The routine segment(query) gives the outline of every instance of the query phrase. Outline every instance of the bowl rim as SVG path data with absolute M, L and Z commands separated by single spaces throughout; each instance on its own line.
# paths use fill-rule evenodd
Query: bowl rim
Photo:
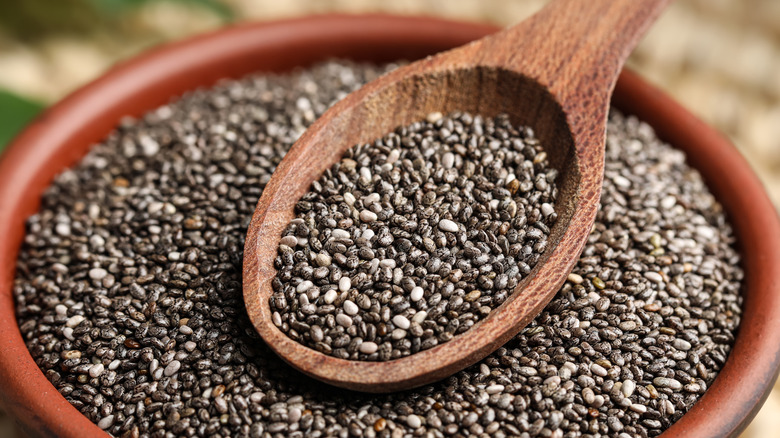
M 0 158 L 0 235 L 6 237 L 0 247 L 0 401 L 26 432 L 38 436 L 101 437 L 108 436 L 62 397 L 36 365 L 24 343 L 15 318 L 15 305 L 12 290 L 16 258 L 24 233 L 26 217 L 38 210 L 40 195 L 56 174 L 75 163 L 93 144 L 106 136 L 124 115 L 138 116 L 189 90 L 213 84 L 219 77 L 237 77 L 253 71 L 280 71 L 330 57 L 358 59 L 381 58 L 383 52 L 422 54 L 462 44 L 498 30 L 496 26 L 426 17 L 333 14 L 234 26 L 157 48 L 122 63 L 45 111 L 16 138 Z M 747 426 L 768 395 L 780 366 L 780 283 L 773 267 L 780 265 L 780 224 L 776 211 L 756 175 L 728 140 L 635 74 L 625 69 L 616 87 L 612 103 L 652 125 L 661 138 L 686 151 L 688 162 L 702 173 L 711 191 L 725 208 L 739 241 L 745 269 L 745 296 L 743 319 L 732 351 L 717 379 L 690 411 L 664 432 L 663 436 L 683 435 L 693 437 L 734 436 Z

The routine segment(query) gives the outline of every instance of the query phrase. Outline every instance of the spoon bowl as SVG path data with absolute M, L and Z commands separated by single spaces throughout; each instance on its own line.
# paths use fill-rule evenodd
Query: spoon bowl
M 259 202 L 248 231 L 244 263 L 244 297 L 249 316 L 264 341 L 288 363 L 308 375 L 333 385 L 368 392 L 387 392 L 411 388 L 439 380 L 478 361 L 495 350 L 524 328 L 554 296 L 578 259 L 596 218 L 603 174 L 605 129 L 610 95 L 626 56 L 668 0 L 599 0 L 591 2 L 557 0 L 523 23 L 462 47 L 399 68 L 362 87 L 332 107 L 305 132 L 277 168 Z M 556 209 L 559 217 L 548 238 L 549 245 L 530 274 L 521 281 L 507 300 L 467 331 L 442 344 L 399 359 L 376 362 L 341 359 L 318 352 L 291 339 L 272 323 L 269 299 L 273 292 L 271 283 L 276 274 L 274 263 L 282 232 L 295 215 L 294 206 L 321 174 L 341 159 L 345 151 L 356 144 L 371 142 L 396 128 L 421 120 L 434 111 L 446 114 L 461 110 L 488 118 L 506 112 L 514 125 L 531 126 L 546 152 L 551 166 L 558 171 Z

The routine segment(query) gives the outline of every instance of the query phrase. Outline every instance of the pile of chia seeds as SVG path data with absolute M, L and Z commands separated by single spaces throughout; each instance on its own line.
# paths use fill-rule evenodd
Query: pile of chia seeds
M 321 352 L 344 359 L 389 360 L 407 356 L 448 341 L 471 327 L 507 299 L 522 278 L 529 274 L 547 247 L 547 238 L 557 216 L 554 210 L 556 170 L 548 167 L 546 156 L 530 128 L 513 126 L 505 115 L 489 119 L 460 112 L 446 117 L 433 112 L 427 119 L 398 129 L 372 143 L 358 145 L 349 149 L 340 162 L 329 168 L 296 205 L 297 216 L 283 233 L 276 262 L 278 272 L 269 301 L 275 325 L 291 338 Z
M 610 116 L 602 207 L 583 255 L 557 296 L 525 330 L 489 357 L 439 383 L 397 394 L 374 395 L 338 390 L 307 378 L 289 368 L 262 343 L 245 313 L 241 287 L 242 253 L 246 229 L 263 187 L 276 164 L 306 126 L 336 100 L 386 69 L 345 63 L 330 63 L 284 76 L 257 76 L 189 94 L 135 121 L 127 121 L 74 167 L 58 176 L 43 197 L 40 212 L 29 219 L 27 235 L 19 255 L 14 291 L 20 328 L 30 352 L 44 374 L 67 400 L 97 425 L 116 437 L 199 436 L 203 437 L 442 436 L 480 434 L 496 437 L 656 436 L 683 415 L 707 389 L 727 358 L 739 323 L 741 271 L 730 228 L 721 209 L 696 172 L 685 164 L 683 154 L 658 141 L 649 126 L 615 112 Z

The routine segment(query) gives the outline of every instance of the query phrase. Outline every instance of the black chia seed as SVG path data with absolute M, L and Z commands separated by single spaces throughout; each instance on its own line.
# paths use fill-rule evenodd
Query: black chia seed
M 742 274 L 729 223 L 697 172 L 685 164 L 683 154 L 658 141 L 649 125 L 614 112 L 610 117 L 602 207 L 587 247 L 567 283 L 529 327 L 485 360 L 438 383 L 407 392 L 379 396 L 342 391 L 311 380 L 290 369 L 262 343 L 245 314 L 241 286 L 242 251 L 247 224 L 271 171 L 298 136 L 328 105 L 382 71 L 375 67 L 331 63 L 285 76 L 261 76 L 223 83 L 211 90 L 194 92 L 135 121 L 127 121 L 72 169 L 61 173 L 44 195 L 40 212 L 31 218 L 19 258 L 14 289 L 21 332 L 34 359 L 59 392 L 94 423 L 114 436 L 131 437 L 413 436 L 486 435 L 496 437 L 656 436 L 687 412 L 717 376 L 729 353 L 740 318 Z
M 554 208 L 556 170 L 548 167 L 546 155 L 529 127 L 514 128 L 505 115 L 491 120 L 461 112 L 446 117 L 433 112 L 426 120 L 399 128 L 375 142 L 351 147 L 340 161 L 322 175 L 296 205 L 297 215 L 283 233 L 276 261 L 278 272 L 269 301 L 275 325 L 291 338 L 321 352 L 344 359 L 391 360 L 434 347 L 467 330 L 508 298 L 521 279 L 529 273 L 547 247 L 547 237 L 557 217 Z

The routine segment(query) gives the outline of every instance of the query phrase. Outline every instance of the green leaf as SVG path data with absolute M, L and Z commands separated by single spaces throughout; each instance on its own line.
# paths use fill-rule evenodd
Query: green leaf
M 95 7 L 110 15 L 118 16 L 130 9 L 139 7 L 147 3 L 157 2 L 166 0 L 89 0 Z M 168 1 L 188 5 L 194 5 L 205 9 L 216 15 L 224 21 L 230 22 L 235 20 L 235 12 L 227 5 L 219 0 L 167 0 Z
M 32 119 L 41 111 L 44 109 L 44 105 L 24 98 L 6 91 L 0 90 L 0 150 L 1 152 L 14 136 Z
M 229 6 L 218 0 L 177 0 L 180 2 L 194 4 L 209 10 L 224 21 L 231 22 L 236 19 L 235 12 Z

